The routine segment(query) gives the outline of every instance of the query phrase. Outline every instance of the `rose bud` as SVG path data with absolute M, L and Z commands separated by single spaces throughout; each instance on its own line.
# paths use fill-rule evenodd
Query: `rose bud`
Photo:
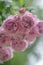
M 19 12 L 22 14 L 25 13 L 25 8 L 20 8 Z

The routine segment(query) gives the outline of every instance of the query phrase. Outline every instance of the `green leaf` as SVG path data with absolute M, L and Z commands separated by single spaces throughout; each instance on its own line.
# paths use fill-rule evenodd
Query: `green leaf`
M 19 6 L 22 6 L 22 8 L 25 4 L 25 0 L 19 0 Z

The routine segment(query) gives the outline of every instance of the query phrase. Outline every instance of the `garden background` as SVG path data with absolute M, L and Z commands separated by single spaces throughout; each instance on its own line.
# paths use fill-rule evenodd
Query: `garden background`
M 43 20 L 43 0 L 0 0 L 0 27 L 4 19 L 5 20 L 8 16 L 13 14 L 13 15 L 17 13 L 18 15 L 19 13 L 19 9 L 23 7 L 27 10 L 35 15 L 37 15 L 39 19 Z M 14 57 L 10 60 L 2 64 L 0 64 L 1 65 L 35 65 L 39 60 L 43 59 L 43 37 L 39 37 L 41 38 L 37 38 L 35 43 L 33 43 L 29 48 L 28 46 L 28 50 L 27 48 L 24 52 L 14 52 Z

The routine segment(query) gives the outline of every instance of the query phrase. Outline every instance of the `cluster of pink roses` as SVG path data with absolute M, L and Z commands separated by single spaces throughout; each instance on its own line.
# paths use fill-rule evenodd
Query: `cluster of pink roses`
M 26 9 L 21 8 L 20 11 L 21 14 L 20 15 L 16 14 L 17 15 L 12 15 L 8 16 L 8 18 L 7 19 L 3 21 L 2 26 L 0 28 L 0 61 L 3 61 L 4 62 L 12 58 L 13 56 L 13 50 L 16 51 L 24 51 L 27 47 L 28 49 L 28 46 L 32 44 L 34 41 L 35 43 L 36 38 L 42 36 L 43 36 L 43 21 L 39 20 L 36 16 L 31 13 L 27 11 L 24 10 Z

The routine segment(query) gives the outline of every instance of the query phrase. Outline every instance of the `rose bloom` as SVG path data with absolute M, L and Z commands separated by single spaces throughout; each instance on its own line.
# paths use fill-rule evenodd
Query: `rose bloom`
M 28 46 L 28 42 L 25 40 L 21 40 L 14 38 L 12 38 L 11 41 L 11 47 L 16 51 L 24 51 Z
M 6 31 L 12 34 L 13 32 L 14 34 L 18 31 L 19 27 L 19 16 L 17 14 L 14 16 L 10 16 L 4 21 L 2 25 Z
M 31 13 L 26 11 L 22 16 L 21 14 L 21 18 L 20 27 L 20 31 L 26 33 L 24 32 L 30 31 L 32 27 L 36 25 L 39 21 L 38 18 Z
M 12 57 L 13 59 L 13 51 L 11 47 L 0 47 L 0 61 L 5 62 L 11 59 Z
M 5 28 L 0 27 L 0 45 L 1 47 L 5 46 L 9 46 L 10 44 L 10 40 L 11 36 L 3 29 Z

